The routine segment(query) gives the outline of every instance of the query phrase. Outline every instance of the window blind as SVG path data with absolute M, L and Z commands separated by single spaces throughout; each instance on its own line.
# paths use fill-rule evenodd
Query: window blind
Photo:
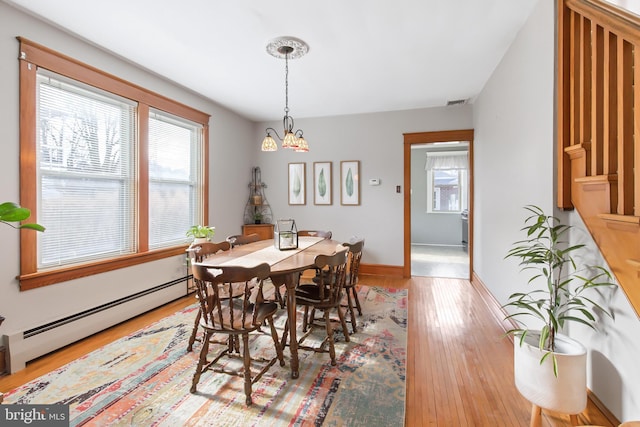
M 37 181 L 39 195 L 38 212 L 39 222 L 46 226 L 46 232 L 38 234 L 38 267 L 43 268 L 79 263 L 135 252 L 134 215 L 136 168 L 134 144 L 135 132 L 135 103 L 43 70 L 38 70 L 37 85 L 37 156 Z
M 153 109 L 150 113 L 149 127 L 149 247 L 154 248 L 167 245 L 184 243 L 186 239 L 185 233 L 191 225 L 200 224 L 205 225 L 200 215 L 202 211 L 198 183 L 202 181 L 202 170 L 201 166 L 203 135 L 203 126 Z

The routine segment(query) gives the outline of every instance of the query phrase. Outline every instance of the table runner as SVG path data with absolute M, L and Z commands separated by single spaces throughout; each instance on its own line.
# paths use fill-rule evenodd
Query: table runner
M 271 266 L 309 247 L 314 245 L 323 240 L 324 238 L 308 236 L 301 236 L 298 241 L 298 248 L 289 250 L 280 250 L 272 246 L 267 247 L 243 256 L 219 264 L 219 266 L 229 266 L 252 267 L 256 266 L 262 263 L 266 262 Z

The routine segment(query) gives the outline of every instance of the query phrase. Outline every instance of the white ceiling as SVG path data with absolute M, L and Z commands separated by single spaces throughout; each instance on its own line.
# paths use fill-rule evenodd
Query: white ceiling
M 289 62 L 289 108 L 293 118 L 326 116 L 444 106 L 449 100 L 472 99 L 479 93 L 538 0 L 326 0 L 320 1 L 262 0 L 4 0 L 90 42 L 196 92 L 252 120 L 279 120 L 284 114 L 284 60 L 267 55 L 265 48 L 269 41 L 280 36 L 293 36 L 303 40 L 310 46 L 308 55 Z M 47 40 L 33 40 L 45 45 Z

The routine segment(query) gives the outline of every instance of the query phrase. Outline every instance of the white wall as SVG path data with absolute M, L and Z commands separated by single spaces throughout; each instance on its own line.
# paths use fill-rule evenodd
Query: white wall
M 263 123 L 258 127 L 255 137 L 255 147 L 264 182 L 268 185 L 266 195 L 273 209 L 274 218 L 294 218 L 299 229 L 327 229 L 332 231 L 335 239 L 346 241 L 355 234 L 366 239 L 362 263 L 403 266 L 403 193 L 404 162 L 403 157 L 403 133 L 443 130 L 470 129 L 472 124 L 471 106 L 462 106 L 308 119 L 296 119 L 297 127 L 302 128 L 310 146 L 310 153 L 298 153 L 281 149 L 275 152 L 259 152 L 265 126 L 272 126 L 280 132 L 281 122 Z M 340 161 L 360 160 L 361 205 L 357 206 L 341 206 L 339 181 L 340 171 Z M 312 172 L 313 162 L 331 161 L 333 166 L 333 204 L 329 206 L 317 206 L 313 204 L 313 176 Z M 289 206 L 287 198 L 287 166 L 289 162 L 305 162 L 307 170 L 307 203 L 303 206 Z M 380 178 L 380 186 L 369 186 L 369 178 Z M 396 185 L 401 185 L 401 193 L 396 193 Z
M 252 123 L 199 96 L 64 33 L 0 1 L 0 110 L 0 142 L 2 149 L 0 160 L 0 172 L 3 183 L 0 189 L 0 201 L 19 201 L 19 70 L 18 57 L 19 43 L 15 36 L 21 36 L 180 102 L 210 114 L 210 224 L 215 225 L 219 236 L 237 233 L 240 229 L 250 176 L 248 167 L 256 156 L 250 145 L 253 141 L 254 129 Z M 3 243 L 0 259 L 0 312 L 6 319 L 0 329 L 0 335 L 7 335 L 46 323 L 184 276 L 184 257 L 176 257 L 20 293 L 16 278 L 19 274 L 19 234 L 14 230 L 0 223 L 0 239 Z M 185 294 L 183 286 L 176 286 L 174 295 Z
M 485 86 L 474 105 L 475 151 L 475 179 L 474 270 L 500 303 L 505 303 L 511 293 L 526 289 L 527 276 L 520 274 L 516 262 L 502 259 L 511 245 L 523 237 L 519 231 L 525 218 L 524 205 L 535 204 L 552 214 L 555 204 L 554 66 L 554 2 L 540 0 L 527 22 Z M 640 398 L 639 394 L 640 372 L 637 368 L 637 356 L 640 352 L 640 330 L 638 319 L 619 289 L 614 296 L 604 302 L 611 305 L 616 313 L 616 322 L 601 322 L 598 334 L 575 326 L 568 332 L 588 347 L 590 368 L 588 386 L 595 394 L 621 421 L 640 418 Z M 581 242 L 585 240 L 577 213 L 556 213 L 577 227 L 576 234 Z M 600 257 L 592 241 L 589 246 L 594 259 Z

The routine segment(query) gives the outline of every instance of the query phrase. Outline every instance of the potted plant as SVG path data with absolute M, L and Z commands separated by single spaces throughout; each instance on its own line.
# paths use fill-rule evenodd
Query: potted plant
M 256 210 L 253 215 L 254 223 L 257 224 L 261 224 L 262 222 L 263 217 L 262 213 L 258 210 Z
M 206 226 L 202 225 L 193 225 L 186 231 L 186 236 L 193 238 L 193 243 L 198 243 L 205 242 L 209 240 L 214 236 L 215 232 L 215 227 Z
M 544 285 L 529 292 L 519 292 L 512 294 L 503 308 L 514 309 L 506 318 L 514 320 L 518 326 L 506 332 L 514 336 L 514 371 L 516 387 L 524 397 L 531 401 L 539 414 L 541 408 L 569 414 L 579 414 L 586 406 L 586 350 L 580 343 L 560 333 L 569 321 L 582 324 L 594 329 L 599 316 L 604 315 L 612 317 L 612 313 L 587 296 L 588 292 L 600 287 L 615 286 L 611 281 L 611 273 L 603 266 L 579 265 L 575 258 L 585 248 L 583 244 L 567 246 L 568 231 L 573 227 L 561 223 L 556 217 L 547 215 L 537 206 L 531 205 L 524 207 L 530 214 L 521 230 L 526 233 L 526 239 L 515 242 L 504 258 L 518 258 L 522 271 L 532 272 L 527 283 Z M 532 330 L 526 326 L 522 318 L 532 318 L 537 320 L 542 329 Z

